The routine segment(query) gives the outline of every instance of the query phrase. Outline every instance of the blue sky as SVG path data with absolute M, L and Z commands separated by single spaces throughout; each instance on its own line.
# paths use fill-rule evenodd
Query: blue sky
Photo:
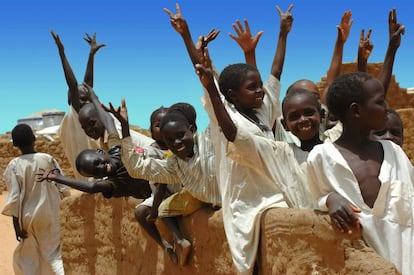
M 88 45 L 83 39 L 85 32 L 92 34 L 96 31 L 98 42 L 108 44 L 97 53 L 95 61 L 95 89 L 102 102 L 118 105 L 122 97 L 126 98 L 131 123 L 148 128 L 150 112 L 162 105 L 167 106 L 179 101 L 189 102 L 197 108 L 199 129 L 203 129 L 209 121 L 200 103 L 201 86 L 187 55 L 181 38 L 170 26 L 168 15 L 162 11 L 164 7 L 174 11 L 176 1 L 158 0 L 139 1 L 129 0 L 64 0 L 56 1 L 2 0 L 0 6 L 0 78 L 2 99 L 0 103 L 0 133 L 12 130 L 18 119 L 41 110 L 56 109 L 67 111 L 67 87 L 56 46 L 49 32 L 51 28 L 60 35 L 66 54 L 79 82 L 83 80 L 89 49 Z M 411 66 L 414 62 L 413 46 L 414 42 L 414 20 L 410 1 L 369 1 L 365 0 L 333 1 L 310 0 L 294 1 L 270 1 L 266 0 L 246 1 L 225 0 L 195 1 L 184 0 L 179 2 L 184 17 L 189 24 L 194 39 L 214 28 L 222 32 L 209 47 L 211 58 L 219 70 L 232 63 L 242 62 L 244 58 L 239 46 L 227 35 L 234 32 L 231 25 L 238 19 L 248 19 L 253 33 L 264 31 L 256 50 L 258 66 L 264 81 L 269 73 L 279 29 L 279 16 L 275 8 L 278 4 L 284 12 L 290 4 L 294 5 L 292 12 L 294 18 L 293 27 L 288 37 L 286 57 L 281 79 L 283 96 L 286 88 L 295 80 L 303 78 L 319 81 L 326 73 L 330 62 L 337 33 L 336 27 L 344 11 L 352 10 L 354 22 L 349 39 L 345 45 L 343 62 L 352 62 L 356 60 L 357 48 L 361 29 L 373 29 L 371 39 L 375 46 L 369 62 L 382 62 L 388 42 L 388 12 L 395 6 L 398 20 L 406 26 L 406 31 L 396 57 L 393 71 L 401 87 L 414 87 Z

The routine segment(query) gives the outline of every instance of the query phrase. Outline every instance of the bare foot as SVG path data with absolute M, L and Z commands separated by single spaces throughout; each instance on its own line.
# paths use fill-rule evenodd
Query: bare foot
M 183 266 L 187 264 L 188 257 L 190 252 L 191 252 L 192 247 L 191 243 L 187 240 L 186 239 L 182 239 L 182 240 L 176 242 L 181 246 L 181 247 L 180 265 L 182 265 Z

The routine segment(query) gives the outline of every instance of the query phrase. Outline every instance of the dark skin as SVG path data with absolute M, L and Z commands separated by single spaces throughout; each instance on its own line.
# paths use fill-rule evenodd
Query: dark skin
M 364 98 L 362 103 L 355 102 L 350 105 L 347 113 L 343 121 L 343 132 L 340 138 L 334 143 L 337 148 L 348 164 L 358 182 L 364 202 L 371 208 L 372 208 L 377 198 L 381 184 L 378 178 L 384 155 L 383 149 L 380 143 L 370 139 L 370 131 L 373 129 L 381 129 L 385 127 L 386 117 L 385 95 L 383 87 L 380 81 L 376 79 L 371 79 L 364 82 L 363 87 Z M 328 197 L 327 204 L 329 212 L 334 224 L 343 232 L 352 233 L 352 228 L 358 227 L 357 217 L 354 213 L 357 209 L 340 196 L 333 193 Z
M 60 39 L 59 35 L 55 34 L 52 29 L 50 32 L 58 48 L 65 77 L 69 89 L 68 94 L 68 104 L 72 105 L 76 112 L 79 112 L 80 108 L 87 102 L 87 95 L 85 90 L 83 86 L 78 84 L 78 82 L 65 54 L 64 46 Z M 96 39 L 96 32 L 92 37 L 86 33 L 86 37 L 84 39 L 90 46 L 90 51 L 84 78 L 83 82 L 92 87 L 93 85 L 94 57 L 98 50 L 107 45 L 103 44 L 97 44 Z

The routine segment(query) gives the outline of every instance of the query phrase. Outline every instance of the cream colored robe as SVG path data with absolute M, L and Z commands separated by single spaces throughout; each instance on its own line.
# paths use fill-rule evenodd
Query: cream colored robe
M 396 265 L 397 269 L 405 275 L 414 275 L 414 237 L 413 232 L 414 214 L 414 169 L 410 161 L 399 146 L 390 141 L 380 141 L 384 151 L 384 158 L 380 169 L 379 178 L 381 185 L 377 198 L 372 209 L 365 204 L 356 178 L 343 156 L 332 143 L 325 143 L 314 147 L 308 158 L 308 174 L 310 187 L 316 204 L 322 211 L 327 211 L 326 198 L 332 192 L 336 192 L 358 207 L 362 211 L 359 216 L 362 227 L 362 235 L 367 244 L 383 257 Z
M 15 274 L 37 274 L 41 275 L 54 274 L 64 274 L 63 265 L 60 252 L 60 227 L 59 218 L 61 195 L 68 187 L 50 182 L 35 182 L 35 174 L 40 168 L 47 169 L 59 168 L 58 164 L 50 155 L 42 153 L 35 153 L 33 154 L 28 154 L 17 157 L 10 161 L 4 172 L 4 177 L 7 185 L 8 195 L 2 213 L 4 215 L 17 217 L 19 220 L 20 227 L 28 233 L 28 237 L 19 242 L 14 252 L 13 259 L 13 266 Z

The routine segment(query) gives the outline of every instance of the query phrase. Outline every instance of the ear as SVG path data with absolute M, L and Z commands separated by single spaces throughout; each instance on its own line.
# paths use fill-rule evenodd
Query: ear
M 192 132 L 195 133 L 196 131 L 196 129 L 194 125 L 192 124 L 190 124 L 188 129 Z
M 235 90 L 231 89 L 230 88 L 227 92 L 227 94 L 229 98 L 233 104 L 236 102 L 237 102 L 237 92 Z
M 351 104 L 349 108 L 350 114 L 351 116 L 359 118 L 360 116 L 360 107 L 358 103 L 354 102 L 352 103 Z
M 286 131 L 290 131 L 290 129 L 288 127 L 286 122 L 284 118 L 283 117 L 280 121 L 283 127 Z

